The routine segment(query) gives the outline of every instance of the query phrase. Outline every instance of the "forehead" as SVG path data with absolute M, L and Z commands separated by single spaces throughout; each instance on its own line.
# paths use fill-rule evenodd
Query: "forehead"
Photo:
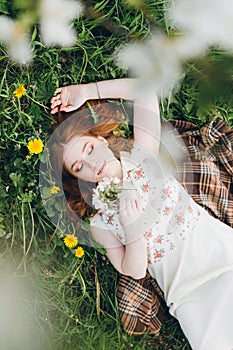
M 65 162 L 71 160 L 74 154 L 77 156 L 80 154 L 81 154 L 83 146 L 86 144 L 84 143 L 91 142 L 98 143 L 99 141 L 97 138 L 89 136 L 78 135 L 71 138 L 68 143 L 66 143 L 64 147 L 64 151 L 63 158 Z
M 70 141 L 66 143 L 65 147 L 64 147 L 66 152 L 72 150 L 72 149 L 74 146 L 78 148 L 79 146 L 81 147 L 83 143 L 88 141 L 94 139 L 94 138 L 88 136 L 78 135 L 73 137 L 69 140 Z

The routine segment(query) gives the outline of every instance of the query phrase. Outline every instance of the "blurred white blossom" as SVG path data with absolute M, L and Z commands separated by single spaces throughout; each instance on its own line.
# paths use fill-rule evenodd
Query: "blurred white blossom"
M 167 95 L 177 82 L 182 72 L 182 66 L 180 54 L 175 40 L 171 39 L 160 32 L 154 33 L 154 38 L 149 39 L 142 42 L 129 44 L 116 52 L 117 60 L 118 65 L 123 68 L 129 68 L 129 71 L 138 77 L 141 78 L 140 83 L 145 82 L 142 87 L 142 92 L 147 87 L 153 90 L 158 95 Z
M 207 49 L 206 45 L 202 41 L 198 40 L 193 40 L 195 39 L 191 36 L 187 34 L 182 34 L 176 38 L 174 43 L 176 52 L 177 52 L 178 57 L 183 61 L 188 59 L 197 57 L 203 55 Z
M 20 64 L 25 64 L 30 62 L 32 58 L 32 54 L 29 37 L 27 32 L 23 25 L 19 22 L 13 20 L 6 16 L 2 15 L 0 18 L 0 41 L 6 46 L 9 55 L 12 60 Z
M 205 46 L 218 45 L 227 50 L 233 50 L 233 0 L 227 0 L 175 0 L 169 11 L 169 16 L 172 24 L 181 30 L 186 32 L 188 34 L 190 42 L 194 45 L 198 42 Z
M 38 295 L 35 294 L 37 283 L 35 279 L 30 281 L 29 274 L 17 274 L 9 259 L 8 261 L 1 261 L 2 265 L 0 269 L 0 277 L 1 281 L 0 288 L 0 349 L 8 350 L 12 349 L 23 350 L 32 350 L 51 349 L 50 342 L 47 342 L 48 334 L 46 330 L 41 333 L 41 324 L 38 322 L 43 314 L 44 307 L 45 303 L 42 298 L 38 303 Z
M 80 2 L 71 0 L 41 0 L 39 7 L 40 23 L 41 27 L 40 30 L 42 37 L 44 43 L 49 46 L 55 46 L 53 45 L 64 46 L 68 46 L 74 44 L 76 39 L 76 35 L 75 30 L 70 27 L 70 23 L 73 19 L 78 17 L 82 14 L 83 8 L 82 4 Z

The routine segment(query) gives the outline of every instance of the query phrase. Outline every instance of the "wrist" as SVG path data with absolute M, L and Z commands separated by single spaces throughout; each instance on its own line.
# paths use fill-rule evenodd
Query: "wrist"
M 96 86 L 98 97 L 98 99 L 102 99 L 101 98 L 100 88 L 98 82 L 96 82 Z
M 97 84 L 98 83 L 90 83 L 86 85 L 87 92 L 86 90 L 87 99 L 92 100 L 90 99 L 97 100 L 101 98 L 100 95 L 99 88 Z
M 126 242 L 125 243 L 126 245 L 130 245 L 133 244 L 133 245 L 137 242 L 141 242 L 141 243 L 145 241 L 144 231 L 139 227 L 138 228 L 133 225 L 128 225 L 127 228 L 123 228 L 125 233 Z

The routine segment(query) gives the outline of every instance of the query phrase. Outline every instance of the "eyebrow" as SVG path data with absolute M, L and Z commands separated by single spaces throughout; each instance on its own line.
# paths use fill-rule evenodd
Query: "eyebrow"
M 82 148 L 82 152 L 83 154 L 89 142 L 88 140 L 83 146 Z M 71 166 L 71 170 L 73 170 L 73 168 L 78 161 L 77 159 Z

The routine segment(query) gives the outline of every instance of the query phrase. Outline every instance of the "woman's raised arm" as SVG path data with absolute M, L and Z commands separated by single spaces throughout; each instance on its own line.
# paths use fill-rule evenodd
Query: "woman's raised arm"
M 112 98 L 112 99 L 116 99 L 135 100 L 135 87 L 136 79 L 125 78 L 125 79 L 106 80 L 95 83 L 82 84 L 76 85 L 72 85 L 64 87 L 58 88 L 55 91 L 55 96 L 51 100 L 51 113 L 54 114 L 58 112 L 59 106 L 61 111 L 70 112 L 78 108 L 88 100 Z
M 154 93 L 149 93 L 148 96 L 142 96 L 141 98 L 137 98 L 134 103 L 134 141 L 141 145 L 154 155 L 158 154 L 160 145 L 161 129 L 161 122 L 160 118 L 159 105 L 157 97 Z
M 151 152 L 156 153 L 159 151 L 160 137 L 160 117 L 158 101 L 155 94 L 147 92 L 147 96 L 138 97 L 137 85 L 141 83 L 139 79 L 124 78 L 122 79 L 106 80 L 95 83 L 72 85 L 56 89 L 55 95 L 51 100 L 51 114 L 57 113 L 60 107 L 60 111 L 70 112 L 82 106 L 86 101 L 94 99 L 116 99 L 135 100 L 134 107 L 134 134 L 135 142 L 140 144 Z

